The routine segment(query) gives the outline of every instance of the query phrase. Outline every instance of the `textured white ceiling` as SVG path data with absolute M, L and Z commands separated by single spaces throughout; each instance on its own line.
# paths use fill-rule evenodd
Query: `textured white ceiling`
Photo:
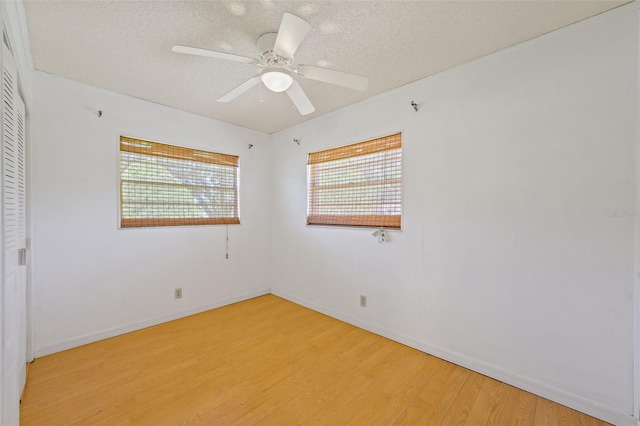
M 25 6 L 35 69 L 264 132 L 271 133 L 532 38 L 621 5 L 628 1 L 274 1 L 39 1 L 25 0 Z M 296 64 L 316 65 L 365 76 L 371 80 L 367 91 L 361 92 L 301 78 L 300 83 L 317 110 L 312 115 L 300 116 L 285 93 L 271 93 L 260 84 L 227 105 L 215 100 L 254 75 L 255 66 L 209 58 L 189 56 L 172 52 L 171 45 L 180 44 L 256 57 L 255 41 L 263 33 L 277 31 L 284 11 L 296 14 L 309 22 L 313 28 L 296 53 Z

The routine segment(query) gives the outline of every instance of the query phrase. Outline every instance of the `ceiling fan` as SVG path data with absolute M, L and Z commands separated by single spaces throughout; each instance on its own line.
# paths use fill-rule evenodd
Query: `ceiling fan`
M 306 115 L 316 110 L 298 83 L 292 76 L 296 75 L 300 77 L 323 82 L 362 91 L 366 89 L 368 84 L 368 79 L 361 76 L 308 65 L 302 65 L 292 66 L 295 53 L 311 28 L 310 24 L 304 20 L 290 13 L 284 13 L 278 33 L 265 33 L 257 39 L 257 46 L 260 59 L 253 58 L 217 51 L 186 46 L 176 45 L 171 48 L 175 52 L 233 61 L 258 66 L 259 73 L 216 100 L 220 102 L 229 102 L 261 82 L 269 89 L 275 92 L 285 91 L 301 114 Z

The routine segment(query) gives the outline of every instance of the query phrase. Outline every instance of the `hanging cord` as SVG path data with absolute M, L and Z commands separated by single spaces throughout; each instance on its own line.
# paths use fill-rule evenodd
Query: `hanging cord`
M 373 232 L 372 236 L 376 237 L 379 244 L 389 241 L 389 237 L 386 230 L 382 226 L 380 228 Z M 385 199 L 387 199 L 387 193 L 389 189 L 387 171 L 385 167 L 384 172 L 383 180 L 385 184 L 384 188 L 380 198 L 380 205 L 385 206 Z M 385 160 L 389 160 L 386 158 L 388 155 L 388 151 L 384 153 Z
M 229 225 L 226 225 L 226 259 L 229 259 Z

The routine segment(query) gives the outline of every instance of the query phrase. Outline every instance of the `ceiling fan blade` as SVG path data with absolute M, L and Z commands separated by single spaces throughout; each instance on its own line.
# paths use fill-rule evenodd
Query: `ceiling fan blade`
M 211 50 L 192 47 L 179 45 L 174 45 L 171 50 L 175 52 L 214 58 L 218 59 L 229 60 L 249 64 L 254 64 L 258 62 L 257 60 L 252 58 Z
M 286 92 L 291 99 L 301 115 L 307 115 L 315 111 L 314 107 L 300 86 L 297 81 L 294 80 L 292 84 Z
M 275 54 L 285 58 L 292 58 L 301 43 L 311 28 L 310 24 L 302 19 L 290 13 L 284 13 L 277 36 L 273 50 Z
M 305 78 L 324 82 L 362 91 L 366 90 L 369 80 L 365 77 L 324 68 L 302 65 L 296 69 L 299 75 Z
M 218 99 L 216 100 L 219 102 L 229 102 L 256 85 L 260 82 L 260 76 L 255 76 L 248 80 L 243 83 Z

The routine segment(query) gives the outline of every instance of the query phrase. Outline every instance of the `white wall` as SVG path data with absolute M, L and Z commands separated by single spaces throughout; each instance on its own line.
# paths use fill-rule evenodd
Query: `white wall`
M 208 308 L 268 292 L 266 251 L 268 243 L 268 136 L 263 134 L 46 74 L 37 71 L 34 75 L 34 108 L 32 116 L 33 184 L 33 279 L 35 351 L 39 356 Z M 118 230 L 118 147 L 120 134 L 174 144 L 206 149 L 240 156 L 241 172 L 241 225 L 229 226 L 230 258 L 225 261 L 225 226 L 133 229 Z M 175 287 L 183 287 L 183 299 L 174 300 Z M 97 116 L 97 110 L 103 110 L 102 119 Z M 247 144 L 255 144 L 250 151 Z
M 607 217 L 605 209 L 635 209 L 637 4 L 632 4 L 358 104 L 273 135 L 273 261 L 271 284 L 277 294 L 619 424 L 632 423 L 634 217 Z M 400 131 L 404 131 L 404 230 L 391 233 L 391 243 L 379 245 L 367 230 L 306 227 L 306 153 Z M 359 294 L 368 296 L 368 308 L 359 308 Z M 410 105 L 412 99 L 422 106 L 417 114 Z M 300 147 L 290 142 L 294 137 L 302 140 Z

